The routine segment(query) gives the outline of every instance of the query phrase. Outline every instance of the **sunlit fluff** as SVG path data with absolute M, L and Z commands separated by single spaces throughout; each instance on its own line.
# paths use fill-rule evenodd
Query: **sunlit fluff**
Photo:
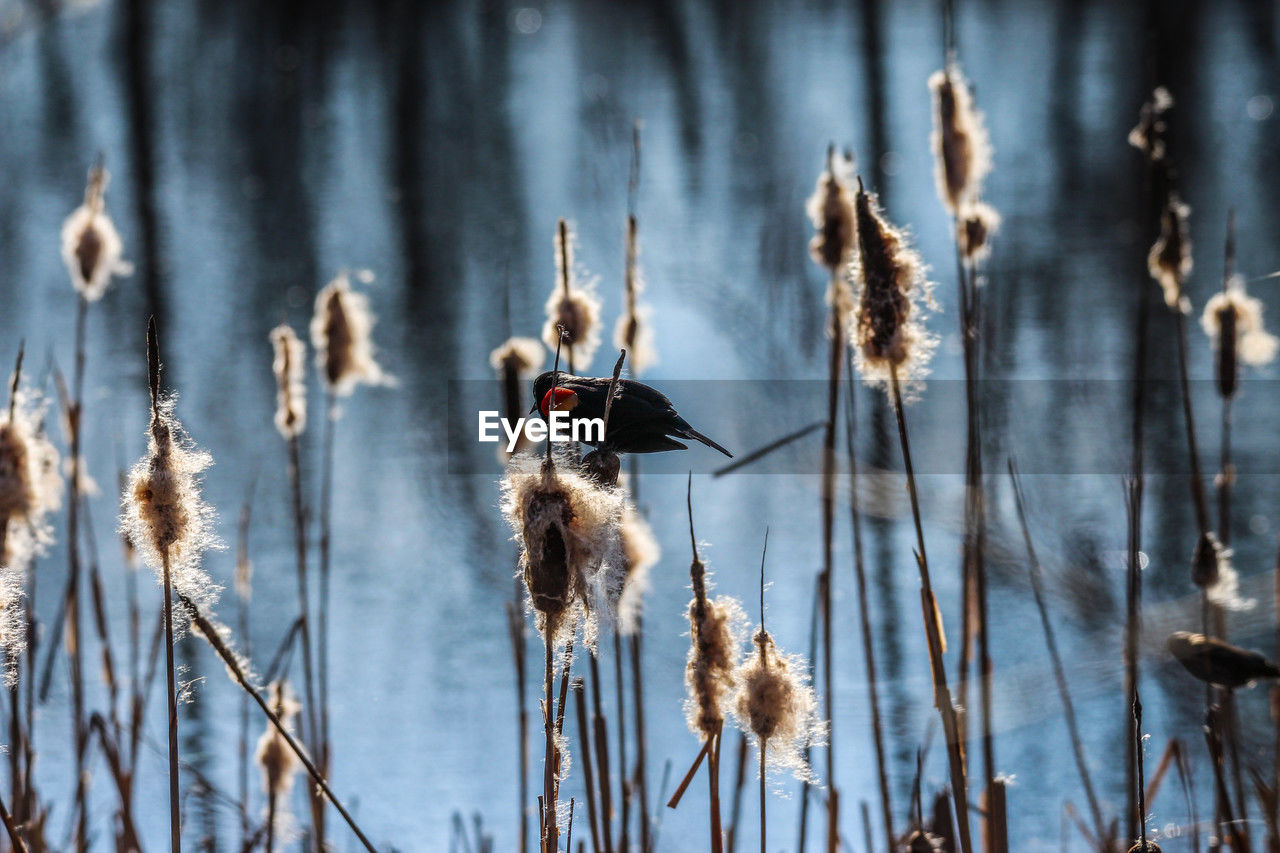
M 1230 344 L 1224 338 L 1224 319 L 1233 326 L 1234 350 L 1240 361 L 1250 366 L 1262 366 L 1273 361 L 1280 346 L 1280 340 L 1266 331 L 1263 321 L 1263 305 L 1259 299 L 1247 294 L 1243 277 L 1236 275 L 1231 278 L 1226 288 L 1208 299 L 1201 320 L 1202 326 L 1208 336 L 1220 347 Z
M 174 398 L 161 401 L 153 414 L 148 435 L 148 452 L 131 470 L 127 488 L 122 498 L 121 524 L 145 562 L 163 583 L 164 560 L 168 561 L 174 591 L 201 606 L 208 603 L 216 590 L 200 565 L 202 552 L 218 544 L 213 532 L 213 510 L 203 500 L 200 493 L 200 474 L 213 463 L 210 455 L 194 447 L 173 414 Z
M 122 259 L 123 247 L 120 237 L 110 217 L 105 210 L 104 197 L 110 174 L 100 165 L 95 165 L 90 171 L 83 204 L 74 210 L 63 224 L 61 235 L 61 253 L 76 291 L 87 301 L 95 301 L 101 298 L 108 286 L 113 275 L 128 275 L 133 267 Z
M 649 307 L 639 301 L 645 289 L 645 280 L 639 265 L 639 250 L 635 217 L 628 217 L 626 240 L 625 299 L 625 311 L 619 318 L 615 327 L 613 340 L 615 348 L 627 350 L 630 367 L 633 375 L 637 375 L 658 362 L 658 358 L 654 343 Z
M 720 596 L 713 599 L 708 596 L 705 564 L 695 554 L 691 568 L 691 578 L 694 595 L 688 609 L 691 643 L 686 666 L 686 685 L 689 693 L 685 703 L 686 718 L 691 731 L 705 740 L 719 731 L 728 712 L 737 688 L 737 669 L 742 641 L 745 636 L 747 621 L 739 601 L 727 596 Z
M 264 792 L 273 797 L 280 797 L 291 790 L 294 778 L 300 767 L 300 762 L 284 737 L 269 720 L 258 741 L 255 753 L 255 760 L 261 770 Z M 300 706 L 286 682 L 278 680 L 271 683 L 268 689 L 270 707 L 287 730 L 292 733 L 296 718 L 300 711 Z
M 850 188 L 852 164 L 848 158 L 832 150 L 828 152 L 828 166 L 819 176 L 814 192 L 806 202 L 806 212 L 816 232 L 809 245 L 810 254 L 815 262 L 834 273 L 843 269 L 847 264 L 854 247 L 854 215 L 852 194 Z
M 946 68 L 931 75 L 927 84 L 933 96 L 933 131 L 931 135 L 931 145 L 935 158 L 935 179 L 939 196 L 948 211 L 957 216 L 962 204 L 978 200 L 981 194 L 982 182 L 991 170 L 992 152 L 982 113 L 976 109 L 967 81 L 955 62 L 949 62 Z
M 990 241 L 1002 222 L 998 212 L 988 204 L 978 201 L 969 201 L 962 204 L 956 215 L 957 244 L 966 260 L 977 263 L 984 260 L 991 254 Z
M 283 324 L 270 331 L 270 338 L 274 351 L 273 370 L 277 385 L 277 405 L 275 415 L 275 427 L 285 439 L 295 438 L 304 431 L 306 423 L 306 403 L 304 377 L 304 366 L 306 354 L 306 346 L 288 325 Z
M 783 655 L 777 648 L 771 636 L 761 627 L 753 637 L 754 650 L 737 671 L 736 679 L 740 686 L 734 706 L 734 714 L 741 727 L 755 736 L 758 749 L 764 750 L 767 767 L 791 773 L 801 780 L 816 781 L 805 755 L 807 747 L 819 744 L 825 739 L 826 727 L 818 717 L 816 696 L 808 679 L 808 667 L 801 657 Z
M 609 616 L 621 590 L 624 562 L 619 531 L 624 501 L 619 489 L 600 485 L 583 474 L 566 456 L 554 463 L 540 456 L 520 454 L 510 459 L 502 483 L 502 510 L 521 548 L 520 569 L 539 628 L 548 643 L 566 642 L 580 625 L 587 645 L 594 648 L 599 614 Z
M 394 381 L 381 367 L 376 360 L 371 334 L 375 319 L 369 309 L 366 295 L 352 289 L 349 274 L 343 270 L 317 294 L 310 332 L 313 346 L 316 351 L 316 361 L 326 388 L 337 397 L 349 396 L 358 385 L 389 385 Z M 372 278 L 365 274 L 364 280 Z
M 852 332 L 857 368 L 866 382 L 887 384 L 895 371 L 900 381 L 909 383 L 925 376 L 936 342 L 921 325 L 922 304 L 928 303 L 931 286 L 918 255 L 909 247 L 905 235 L 885 220 L 874 197 L 865 192 L 860 183 L 855 199 L 857 245 L 850 271 L 857 291 L 857 306 Z
M 594 281 L 587 279 L 584 284 L 574 265 L 574 237 L 565 220 L 560 220 L 555 239 L 556 281 L 545 306 L 546 318 L 542 334 L 543 341 L 554 351 L 562 343 L 565 356 L 574 371 L 583 371 L 588 367 L 600 344 L 600 301 L 595 291 Z
M 63 487 L 58 452 L 42 428 L 44 405 L 38 397 L 19 390 L 13 401 L 12 408 L 0 411 L 0 524 L 5 524 L 0 565 L 22 570 L 53 540 L 48 517 L 60 507 Z
M 625 574 L 618 604 L 618 630 L 625 635 L 633 635 L 638 632 L 643 611 L 644 597 L 649 587 L 649 572 L 661 557 L 661 550 L 649 524 L 631 503 L 626 502 L 619 527 Z
M 1164 86 L 1154 88 L 1151 98 L 1144 103 L 1140 111 L 1139 123 L 1129 132 L 1128 141 L 1130 145 L 1140 150 L 1152 161 L 1162 160 L 1167 152 L 1163 136 L 1167 126 L 1163 116 L 1173 105 L 1173 98 Z
M 1176 194 L 1171 193 L 1160 215 L 1161 231 L 1148 256 L 1148 266 L 1151 277 L 1162 287 L 1166 305 L 1173 310 L 1188 314 L 1191 309 L 1190 301 L 1183 294 L 1183 284 L 1193 268 L 1192 251 L 1188 223 L 1190 208 L 1179 200 Z
M 493 369 L 502 373 L 507 370 L 513 371 L 517 377 L 531 376 L 540 370 L 545 360 L 545 353 L 541 342 L 535 339 L 526 337 L 511 337 L 490 353 L 489 362 Z

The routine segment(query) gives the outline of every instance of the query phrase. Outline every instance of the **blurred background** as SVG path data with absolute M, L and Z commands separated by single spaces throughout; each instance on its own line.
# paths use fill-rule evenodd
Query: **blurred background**
M 180 419 L 216 460 L 205 486 L 230 543 L 240 505 L 254 482 L 252 647 L 274 650 L 296 612 L 285 446 L 271 427 L 275 391 L 267 331 L 284 319 L 303 329 L 316 291 L 340 268 L 369 268 L 380 357 L 399 387 L 360 391 L 346 403 L 337 434 L 332 632 L 334 785 L 380 847 L 445 850 L 452 814 L 479 817 L 501 851 L 515 848 L 518 803 L 515 687 L 505 615 L 516 555 L 499 512 L 493 446 L 449 442 L 449 380 L 489 380 L 488 352 L 511 334 L 538 335 L 554 274 L 552 236 L 559 216 L 575 223 L 580 263 L 598 276 L 607 337 L 619 312 L 632 122 L 642 121 L 643 154 L 636 210 L 659 361 L 645 380 L 750 380 L 736 407 L 712 416 L 744 451 L 822 413 L 769 411 L 766 382 L 824 377 L 824 273 L 809 260 L 804 208 L 830 142 L 854 150 L 860 172 L 936 271 L 937 386 L 962 377 L 950 229 L 934 190 L 927 77 L 942 64 L 940 5 L 929 2 L 544 2 L 19 3 L 0 4 L 0 361 L 25 339 L 32 376 L 70 365 L 75 299 L 57 251 L 61 221 L 80 202 L 87 168 L 100 153 L 114 177 L 106 199 L 136 269 L 90 311 L 85 428 L 88 469 L 104 490 L 90 505 L 113 617 L 123 635 L 124 568 L 115 546 L 116 474 L 142 452 L 146 410 L 144 323 L 154 313 Z M 1125 702 L 1120 682 L 1123 589 L 1125 405 L 1078 406 L 1062 389 L 1131 376 L 1133 310 L 1145 270 L 1141 157 L 1124 141 L 1154 78 L 1172 90 L 1171 143 L 1198 250 L 1188 292 L 1198 311 L 1219 285 L 1227 208 L 1238 214 L 1240 270 L 1254 277 L 1280 269 L 1280 146 L 1276 146 L 1280 32 L 1274 3 L 1136 3 L 967 0 L 956 5 L 959 55 L 987 117 L 996 157 L 985 198 L 1004 214 L 986 285 L 985 373 L 1002 382 L 988 399 L 998 766 L 1010 776 L 1011 834 L 1020 850 L 1057 849 L 1064 800 L 1083 806 L 1027 580 L 1002 456 L 1015 447 L 1023 461 L 1030 512 L 1093 769 L 1110 813 L 1123 808 Z M 754 602 L 763 526 L 771 525 L 769 624 L 783 649 L 804 652 L 821 545 L 817 469 L 780 467 L 713 480 L 711 451 L 698 447 L 641 477 L 641 501 L 665 550 L 648 599 L 645 660 L 651 785 L 669 760 L 674 784 L 699 749 L 682 718 L 688 567 L 683 470 L 694 469 L 695 514 L 718 590 Z M 1178 736 L 1204 769 L 1200 689 L 1163 653 L 1163 636 L 1199 619 L 1187 564 L 1195 541 L 1175 385 L 1161 385 L 1148 414 L 1155 472 L 1147 486 L 1144 687 L 1150 763 Z M 904 822 L 916 751 L 936 721 L 919 618 L 909 510 L 900 490 L 868 495 L 868 565 L 897 811 Z M 1256 608 L 1232 618 L 1232 639 L 1269 650 L 1279 482 L 1274 461 L 1280 402 L 1273 382 L 1247 382 L 1236 407 L 1235 560 Z M 193 699 L 182 710 L 182 755 L 209 781 L 186 796 L 188 843 L 219 850 L 237 846 L 238 818 L 217 791 L 235 791 L 239 696 L 207 649 L 188 639 L 180 652 Z M 856 803 L 876 798 L 847 520 L 841 513 L 835 580 L 838 772 L 846 839 L 862 838 Z M 916 411 L 926 531 L 944 615 L 957 625 L 963 438 L 926 391 Z M 44 791 L 71 791 L 67 680 L 58 669 L 36 733 Z M 144 833 L 162 840 L 166 821 L 163 704 L 157 698 L 137 784 Z M 858 453 L 866 467 L 897 471 L 899 454 L 882 392 L 860 389 Z M 661 809 L 660 850 L 703 850 L 707 798 L 699 783 L 676 811 Z M 38 616 L 49 625 L 67 562 L 61 543 L 36 565 Z M 1244 695 L 1247 752 L 1270 766 L 1265 690 Z M 799 784 L 775 779 L 790 798 L 771 804 L 771 847 L 794 849 Z M 1161 310 L 1152 327 L 1153 375 L 1174 379 L 1172 320 Z M 1217 407 L 1207 382 L 1197 396 L 1205 469 L 1216 470 Z M 92 824 L 105 844 L 114 795 L 96 763 Z M 319 395 L 304 442 L 307 495 L 318 494 Z M 1152 809 L 1155 827 L 1187 822 L 1170 784 Z M 1192 328 L 1193 375 L 1212 377 L 1211 349 Z M 945 783 L 944 753 L 935 743 L 924 769 L 929 789 Z M 209 555 L 207 570 L 229 587 L 234 554 Z M 56 795 L 50 837 L 65 837 L 68 800 Z M 1280 317 L 1274 279 L 1250 286 Z M 530 684 L 538 684 L 540 653 L 531 636 Z M 606 346 L 591 367 L 602 375 L 613 362 Z M 233 622 L 235 598 L 227 591 L 219 612 Z M 818 458 L 817 436 L 797 449 Z M 354 849 L 335 823 L 337 849 Z M 580 795 L 576 769 L 564 795 Z

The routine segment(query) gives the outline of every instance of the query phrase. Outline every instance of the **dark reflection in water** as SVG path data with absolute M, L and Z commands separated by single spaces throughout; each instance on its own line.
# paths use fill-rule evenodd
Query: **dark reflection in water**
M 169 383 L 182 392 L 178 413 L 217 461 L 206 483 L 230 539 L 235 511 L 255 476 L 253 646 L 273 650 L 295 611 L 284 449 L 269 425 L 274 395 L 265 333 L 283 319 L 304 327 L 316 289 L 339 268 L 372 269 L 378 343 L 400 387 L 360 392 L 338 422 L 333 626 L 335 782 L 378 842 L 435 850 L 453 811 L 481 814 L 503 850 L 514 840 L 515 707 L 504 613 L 515 561 L 490 474 L 450 474 L 448 380 L 488 378 L 487 352 L 509 334 L 536 334 L 553 271 L 551 237 L 561 215 L 577 224 L 581 264 L 599 274 L 607 336 L 621 304 L 622 232 L 632 121 L 642 119 L 641 244 L 661 359 L 652 380 L 822 378 L 823 278 L 807 257 L 803 206 L 830 142 L 851 147 L 893 219 L 909 224 L 939 283 L 937 377 L 961 377 L 948 223 L 934 195 L 925 80 L 940 59 L 938 9 L 931 3 L 658 2 L 651 4 L 460 2 L 113 3 L 29 18 L 0 45 L 1 359 L 24 337 L 39 366 L 69 365 L 73 302 L 57 254 L 57 233 L 99 151 L 116 177 L 108 199 L 137 270 L 91 311 L 87 406 L 89 471 L 104 485 L 141 449 L 145 412 L 141 334 L 148 313 L 159 318 Z M 988 195 L 1006 219 L 986 287 L 985 373 L 995 379 L 1128 380 L 1133 359 L 1133 313 L 1145 259 L 1141 163 L 1123 141 L 1154 73 L 1175 93 L 1172 143 L 1199 250 L 1190 295 L 1199 306 L 1217 286 L 1227 208 L 1240 220 L 1240 267 L 1250 276 L 1280 268 L 1280 152 L 1275 143 L 1278 20 L 1273 6 L 1241 2 L 1161 4 L 1150 21 L 1139 3 L 961 2 L 958 39 L 997 149 Z M 1124 502 L 1117 473 L 1078 473 L 1058 460 L 1110 458 L 1129 421 L 1086 423 L 1072 397 L 1041 399 L 995 382 L 985 412 L 991 456 L 1016 447 L 1028 472 L 1027 493 L 1093 767 L 1110 811 L 1122 808 L 1124 726 L 1119 655 Z M 1015 833 L 1029 850 L 1053 846 L 1062 800 L 1080 801 L 1059 710 L 1044 688 L 1044 659 L 1005 482 L 991 474 L 998 764 L 1019 779 L 1009 796 Z M 694 483 L 720 590 L 750 599 L 762 525 L 779 544 L 769 616 L 782 646 L 800 651 L 807 641 L 812 576 L 820 564 L 817 483 L 812 475 L 783 473 Z M 1187 568 L 1192 543 L 1176 393 L 1152 392 L 1148 414 L 1152 454 L 1174 462 L 1148 483 L 1146 717 L 1155 749 L 1176 735 L 1198 750 L 1198 694 L 1158 651 L 1162 635 L 1195 619 Z M 875 631 L 900 815 L 906 805 L 915 753 L 933 721 L 904 499 L 891 488 L 866 523 Z M 685 565 L 680 479 L 651 468 L 641 493 L 667 554 L 654 579 L 646 642 L 651 766 L 688 761 L 695 745 L 681 718 Z M 1245 589 L 1264 603 L 1231 619 L 1236 639 L 1270 645 L 1269 577 L 1280 487 L 1267 467 L 1280 408 L 1261 382 L 1238 400 L 1235 443 L 1241 467 L 1233 537 Z M 189 840 L 228 850 L 239 822 L 222 795 L 236 790 L 236 695 L 203 647 L 184 644 L 196 697 L 183 718 L 186 756 L 211 786 L 188 800 Z M 846 835 L 857 837 L 857 801 L 875 798 L 847 528 L 838 534 L 838 725 Z M 960 476 L 951 472 L 923 478 L 927 534 L 948 625 L 958 631 Z M 896 430 L 882 393 L 859 391 L 859 454 L 869 468 L 897 469 Z M 38 735 L 49 792 L 67 789 L 66 687 L 56 683 Z M 935 471 L 960 471 L 961 437 L 926 402 L 915 410 L 920 457 Z M 148 836 L 164 837 L 163 757 L 145 751 L 136 796 Z M 706 801 L 696 786 L 680 810 L 663 815 L 665 849 L 697 849 Z M 1153 375 L 1173 380 L 1173 321 L 1157 311 L 1150 347 Z M 747 436 L 810 413 L 773 414 L 765 393 L 735 407 Z M 1217 459 L 1218 409 L 1208 393 L 1198 405 L 1205 470 Z M 111 607 L 123 645 L 123 578 L 112 549 L 102 548 Z M 305 440 L 307 493 L 316 496 L 319 394 Z M 66 556 L 59 547 L 39 567 L 41 589 L 59 589 Z M 798 802 L 778 800 L 773 819 L 789 845 Z M 1193 328 L 1195 376 L 1211 378 L 1210 348 Z M 111 794 L 95 785 L 94 823 L 105 838 Z M 94 512 L 100 542 L 112 542 L 110 495 Z M 1241 699 L 1247 719 L 1265 720 L 1265 696 L 1256 690 Z M 1158 800 L 1155 824 L 1183 822 L 1181 807 Z M 936 747 L 925 772 L 930 787 L 945 779 Z M 209 571 L 229 583 L 231 558 L 211 556 Z M 1265 726 L 1256 725 L 1245 745 L 1270 750 Z M 700 448 L 670 470 L 710 465 Z M 163 703 L 155 702 L 152 738 L 161 743 Z M 47 626 L 55 603 L 45 594 L 38 605 Z M 1275 287 L 1258 281 L 1254 291 L 1273 304 Z

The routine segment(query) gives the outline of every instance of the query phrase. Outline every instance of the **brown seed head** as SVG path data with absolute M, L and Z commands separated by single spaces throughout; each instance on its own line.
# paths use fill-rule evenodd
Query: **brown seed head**
M 828 150 L 827 168 L 819 176 L 814 193 L 806 202 L 806 210 L 816 232 L 809 245 L 810 253 L 815 262 L 833 273 L 842 272 L 849 260 L 854 247 L 854 217 L 852 196 L 849 187 L 849 175 L 853 166 L 845 156 L 836 153 L 833 147 Z
M 1148 263 L 1150 275 L 1162 287 L 1166 304 L 1171 309 L 1185 313 L 1190 313 L 1190 302 L 1183 294 L 1183 284 L 1191 272 L 1193 264 L 1188 224 L 1190 208 L 1179 200 L 1176 194 L 1171 192 L 1161 213 L 1161 233 L 1149 252 Z
M 947 210 L 955 216 L 964 203 L 975 201 L 981 196 L 982 182 L 991 170 L 991 148 L 983 117 L 974 105 L 968 84 L 956 63 L 952 62 L 946 68 L 931 75 L 928 84 L 933 96 L 934 129 L 930 137 L 935 159 L 935 178 L 939 196 Z
M 95 165 L 90 172 L 83 204 L 71 213 L 64 223 L 61 232 L 61 253 L 75 289 L 85 300 L 94 301 L 100 299 L 108 286 L 113 275 L 128 275 L 131 271 L 131 265 L 122 260 L 122 243 L 111 219 L 105 211 L 104 197 L 110 174 L 100 165 Z
M 268 722 L 266 728 L 259 738 L 254 759 L 261 769 L 264 792 L 271 796 L 280 797 L 291 789 L 294 777 L 302 765 L 284 737 L 272 723 Z M 276 680 L 269 687 L 268 705 L 279 718 L 286 729 L 292 733 L 297 715 L 300 711 L 300 704 L 294 697 L 286 681 Z
M 1263 321 L 1263 307 L 1261 301 L 1246 292 L 1244 279 L 1238 275 L 1231 278 L 1225 289 L 1216 294 L 1207 302 L 1201 319 L 1202 327 L 1214 344 L 1217 357 L 1217 384 L 1222 397 L 1232 397 L 1237 389 L 1239 362 L 1256 367 L 1269 363 L 1275 358 L 1280 340 L 1266 331 Z
M 865 381 L 886 383 L 893 369 L 903 381 L 922 378 L 936 343 L 919 324 L 920 300 L 928 298 L 929 284 L 918 256 L 907 244 L 905 236 L 885 220 L 874 198 L 863 190 L 860 182 L 854 202 L 858 240 L 853 265 L 853 277 L 857 290 L 858 305 L 852 336 L 856 349 L 857 366 Z
M 275 416 L 275 427 L 285 439 L 295 438 L 304 431 L 306 423 L 306 403 L 304 377 L 305 345 L 287 324 L 283 324 L 270 331 L 270 339 L 274 349 L 273 371 L 277 382 L 277 406 Z
M 618 630 L 624 635 L 634 635 L 639 630 L 643 607 L 643 600 L 649 586 L 649 572 L 661 557 L 661 550 L 649 524 L 629 500 L 624 508 L 620 526 L 620 537 L 625 569 L 622 592 L 618 602 L 619 621 Z
M 962 205 L 957 214 L 957 243 L 966 259 L 973 263 L 984 260 L 990 255 L 990 239 L 998 229 L 1001 221 L 998 212 L 989 205 L 982 202 L 967 202 Z
M 1166 151 L 1164 136 L 1166 125 L 1164 115 L 1173 105 L 1173 100 L 1167 89 L 1162 86 L 1154 89 L 1150 99 L 1144 103 L 1140 111 L 1139 123 L 1128 134 L 1128 144 L 1138 149 L 1152 161 L 1159 161 L 1164 159 Z
M 40 399 L 15 389 L 12 408 L 0 410 L 0 524 L 7 524 L 4 553 L 0 553 L 0 565 L 21 570 L 53 540 L 48 517 L 60 507 L 63 482 L 60 475 L 59 454 L 41 426 L 45 409 Z
M 352 289 L 349 274 L 342 270 L 317 296 L 310 331 L 318 368 L 328 390 L 340 398 L 350 395 L 358 385 L 392 385 L 395 380 L 384 372 L 376 360 L 371 334 L 375 319 L 369 310 L 367 296 Z M 367 272 L 362 279 L 371 280 Z
M 582 284 L 575 269 L 573 248 L 574 237 L 566 221 L 560 219 L 555 240 L 557 278 L 545 307 L 547 319 L 542 332 L 543 341 L 554 351 L 562 343 L 566 358 L 579 373 L 588 366 L 600 344 L 600 301 L 595 292 L 595 282 L 591 279 Z
M 755 649 L 738 670 L 736 679 L 740 686 L 735 705 L 735 715 L 741 724 L 755 735 L 758 745 L 766 750 L 766 761 L 769 766 L 791 772 L 798 778 L 813 781 L 812 772 L 805 758 L 805 747 L 822 742 L 826 729 L 817 716 L 817 702 L 812 688 L 807 679 L 807 667 L 801 658 L 781 655 L 768 632 L 761 627 L 753 637 Z

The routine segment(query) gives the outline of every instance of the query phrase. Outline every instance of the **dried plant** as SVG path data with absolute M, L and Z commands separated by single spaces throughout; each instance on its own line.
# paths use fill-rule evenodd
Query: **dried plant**
M 1218 358 L 1217 380 L 1220 393 L 1225 397 L 1233 396 L 1237 388 L 1239 363 L 1254 367 L 1262 366 L 1274 360 L 1280 345 L 1280 339 L 1266 331 L 1263 322 L 1263 306 L 1259 299 L 1247 294 L 1243 276 L 1232 275 L 1223 289 L 1207 301 L 1201 320 L 1203 329 L 1213 342 Z
M 852 195 L 850 188 L 853 164 L 850 158 L 837 152 L 832 145 L 828 150 L 826 169 L 819 176 L 815 190 L 806 203 L 806 211 L 816 232 L 809 245 L 810 254 L 814 261 L 833 274 L 841 273 L 850 261 L 855 245 L 855 221 Z
M 1148 256 L 1148 267 L 1151 277 L 1162 287 L 1166 304 L 1171 309 L 1184 314 L 1190 313 L 1191 307 L 1190 302 L 1183 293 L 1183 285 L 1193 266 L 1188 225 L 1190 208 L 1179 199 L 1176 193 L 1171 191 L 1161 212 L 1160 219 L 1161 231 Z
M 105 210 L 105 193 L 109 180 L 109 174 L 99 162 L 90 171 L 83 204 L 72 212 L 63 225 L 61 235 L 61 252 L 75 289 L 86 301 L 92 302 L 100 299 L 114 276 L 129 275 L 133 267 L 122 259 L 123 247 L 121 239 L 110 217 Z
M 282 324 L 271 331 L 269 337 L 274 349 L 273 371 L 277 382 L 277 406 L 275 416 L 275 427 L 286 440 L 302 435 L 306 425 L 306 403 L 304 377 L 304 367 L 306 352 L 305 345 L 287 324 Z
M 977 200 L 981 196 L 982 182 L 991 170 L 991 148 L 982 113 L 975 108 L 968 84 L 957 63 L 952 59 L 944 69 L 936 72 L 929 78 L 928 85 L 933 95 L 933 130 L 931 144 L 935 157 L 935 179 L 939 196 L 946 208 L 959 220 L 962 206 Z
M 371 334 L 375 319 L 369 308 L 367 295 L 352 289 L 349 272 L 343 270 L 317 295 L 310 331 L 318 368 L 327 390 L 337 397 L 349 396 L 358 385 L 386 385 L 394 383 L 394 379 L 383 370 L 376 360 Z M 362 282 L 372 281 L 372 274 L 362 273 L 358 275 Z
M 1001 221 L 999 213 L 990 205 L 980 201 L 965 201 L 956 212 L 956 243 L 966 263 L 975 264 L 987 259 L 990 254 L 990 239 L 998 231 Z M 977 277 L 975 283 L 981 282 L 982 278 Z
M 746 629 L 746 616 L 739 602 L 730 596 L 708 597 L 707 568 L 695 552 L 690 571 L 694 596 L 688 608 L 691 643 L 686 665 L 686 684 L 689 694 L 685 704 L 686 718 L 691 731 L 704 740 L 717 734 L 731 708 L 738 686 L 737 678 L 740 650 Z
M 562 341 L 570 373 L 585 371 L 589 366 L 600 344 L 600 300 L 596 294 L 594 279 L 583 279 L 576 269 L 574 258 L 574 237 L 566 221 L 561 219 L 558 224 L 555 242 L 556 267 L 557 279 L 546 304 L 546 319 L 541 337 L 548 347 L 556 349 Z
M 753 637 L 754 650 L 737 670 L 736 680 L 740 686 L 734 705 L 734 714 L 740 725 L 755 736 L 761 753 L 762 773 L 765 765 L 775 770 L 790 773 L 799 779 L 817 783 L 805 756 L 805 747 L 822 744 L 827 726 L 818 717 L 817 701 L 807 675 L 810 666 L 800 657 L 785 655 L 779 651 L 771 635 L 761 626 Z
M 1153 90 L 1151 98 L 1144 103 L 1140 111 L 1139 123 L 1131 130 L 1128 136 L 1129 144 L 1141 151 L 1152 161 L 1162 161 L 1167 153 L 1164 137 L 1167 127 L 1164 115 L 1173 105 L 1173 99 L 1166 87 L 1160 86 Z
M 643 612 L 643 599 L 649 588 L 649 571 L 661 558 L 661 550 L 649 524 L 628 500 L 624 507 L 619 528 L 624 569 L 624 575 L 622 591 L 618 601 L 618 632 L 625 636 L 633 636 L 639 631 Z
M 865 381 L 889 387 L 891 374 L 906 384 L 923 378 L 937 341 L 920 324 L 923 305 L 930 303 L 931 283 L 927 280 L 925 268 L 903 233 L 887 222 L 874 196 L 865 191 L 859 178 L 855 201 L 857 247 L 852 264 L 852 276 L 857 292 L 857 310 L 853 320 L 852 339 L 855 345 L 855 365 Z
M 545 352 L 541 342 L 535 339 L 526 337 L 512 337 L 491 352 L 489 358 L 490 366 L 501 375 L 505 375 L 507 371 L 511 371 L 519 378 L 530 377 L 539 372 L 545 360 Z
M 43 429 L 44 404 L 38 395 L 19 389 L 16 372 L 10 393 L 9 407 L 0 417 L 0 566 L 21 571 L 53 541 L 49 516 L 61 507 L 63 487 L 58 452 Z
M 512 528 L 521 550 L 520 568 L 540 630 L 550 646 L 566 642 L 580 626 L 588 646 L 594 648 L 601 608 L 607 615 L 609 602 L 616 601 L 625 564 L 619 532 L 625 500 L 618 489 L 601 485 L 584 474 L 565 456 L 554 462 L 532 455 L 518 455 L 509 462 L 504 477 L 502 510 Z
M 270 720 L 258 741 L 254 757 L 262 773 L 263 787 L 268 803 L 266 823 L 266 851 L 272 851 L 278 836 L 277 826 L 283 816 L 282 811 L 286 805 L 286 797 L 292 787 L 294 778 L 301 768 L 301 764 L 280 730 Z M 301 707 L 284 680 L 276 680 L 268 686 L 268 699 L 270 706 L 285 730 L 292 732 Z

